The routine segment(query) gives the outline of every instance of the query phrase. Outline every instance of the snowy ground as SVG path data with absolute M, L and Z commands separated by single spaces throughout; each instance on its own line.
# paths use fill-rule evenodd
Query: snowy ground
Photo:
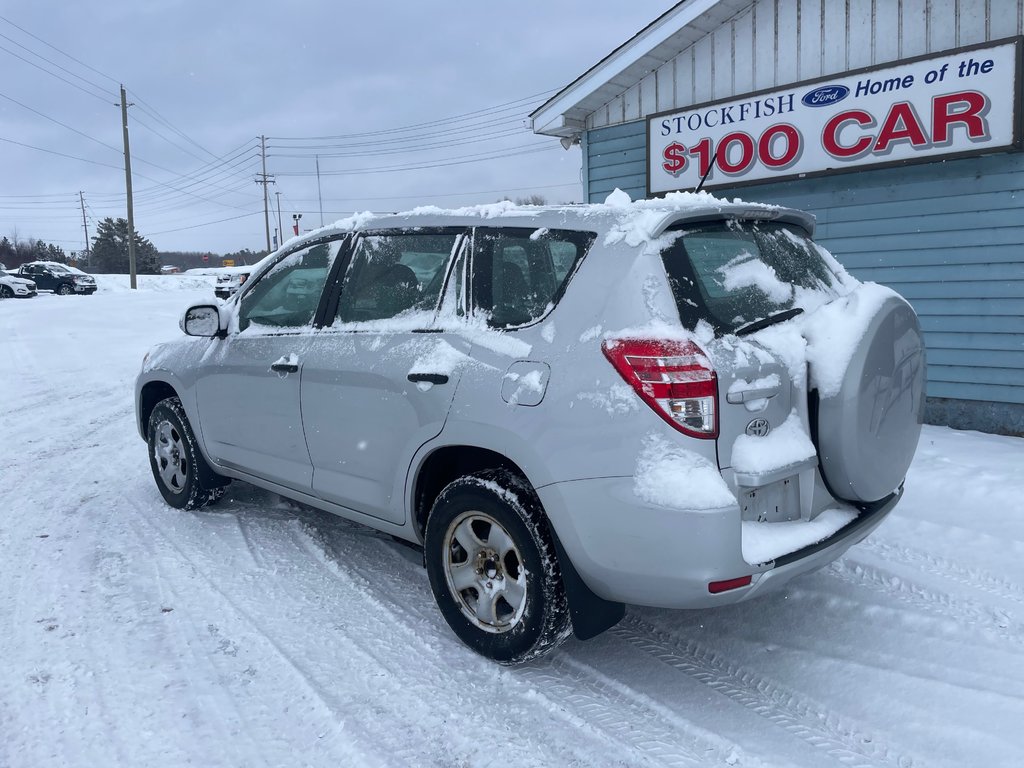
M 437 612 L 416 553 L 366 529 L 294 506 L 239 482 L 215 511 L 183 514 L 162 504 L 133 424 L 132 385 L 149 344 L 176 335 L 179 312 L 189 301 L 213 297 L 209 277 L 145 277 L 134 293 L 123 278 L 99 276 L 96 296 L 0 301 L 0 767 L 55 766 L 716 766 L 1018 766 L 1024 744 L 1024 440 L 926 427 L 902 504 L 879 531 L 830 568 L 798 579 L 783 593 L 710 613 L 630 609 L 622 625 L 592 642 L 571 641 L 551 658 L 518 669 L 499 668 L 460 646 Z

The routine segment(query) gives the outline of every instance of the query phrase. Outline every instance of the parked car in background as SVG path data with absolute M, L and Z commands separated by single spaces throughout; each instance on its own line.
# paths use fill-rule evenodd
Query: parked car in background
M 627 603 L 667 608 L 709 608 L 753 598 L 833 561 L 876 528 L 899 501 L 922 427 L 925 355 L 918 318 L 906 300 L 887 288 L 854 280 L 813 238 L 814 217 L 788 209 L 676 193 L 661 200 L 553 207 L 488 206 L 354 219 L 292 243 L 259 267 L 232 303 L 192 305 L 180 325 L 192 339 L 160 345 L 148 353 L 136 383 L 137 423 L 158 489 L 169 505 L 187 510 L 215 502 L 231 479 L 240 479 L 421 545 L 434 598 L 454 633 L 473 650 L 501 663 L 519 663 L 551 650 L 572 633 L 585 640 L 615 624 Z
M 37 296 L 37 285 L 31 280 L 27 279 L 8 273 L 4 267 L 0 266 L 0 299 L 13 298 L 27 298 Z
M 246 282 L 254 267 L 250 266 L 245 266 L 241 267 L 230 267 L 218 269 L 216 279 L 214 292 L 216 297 L 220 299 L 227 299 L 236 293 Z
M 33 280 L 40 290 L 47 290 L 60 295 L 83 294 L 92 294 L 98 289 L 94 277 L 78 269 L 57 262 L 39 261 L 23 264 L 18 271 L 18 275 Z

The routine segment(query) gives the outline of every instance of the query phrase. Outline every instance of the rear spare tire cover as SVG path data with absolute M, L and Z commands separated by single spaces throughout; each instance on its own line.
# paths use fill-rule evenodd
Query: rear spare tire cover
M 830 489 L 838 498 L 854 502 L 872 502 L 884 498 L 898 488 L 906 476 L 919 440 L 924 410 L 926 359 L 920 327 L 915 311 L 900 297 L 894 295 L 885 301 L 869 323 L 845 371 L 840 389 L 834 396 L 820 398 L 818 411 L 817 432 L 821 470 Z

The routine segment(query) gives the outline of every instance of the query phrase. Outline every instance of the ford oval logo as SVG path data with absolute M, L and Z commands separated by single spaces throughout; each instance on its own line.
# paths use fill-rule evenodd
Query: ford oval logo
M 804 105 L 811 107 L 823 107 L 838 103 L 848 96 L 850 89 L 842 85 L 828 85 L 819 87 L 809 92 L 803 96 L 801 100 Z
M 762 437 L 766 436 L 770 432 L 771 427 L 768 421 L 763 418 L 758 418 L 749 422 L 745 430 L 746 434 L 751 436 Z

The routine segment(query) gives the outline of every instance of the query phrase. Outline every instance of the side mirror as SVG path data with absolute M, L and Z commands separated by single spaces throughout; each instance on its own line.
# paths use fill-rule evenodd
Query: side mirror
M 223 323 L 219 307 L 214 305 L 194 305 L 185 311 L 179 323 L 181 330 L 187 335 L 201 337 L 223 337 L 226 333 L 226 329 Z

